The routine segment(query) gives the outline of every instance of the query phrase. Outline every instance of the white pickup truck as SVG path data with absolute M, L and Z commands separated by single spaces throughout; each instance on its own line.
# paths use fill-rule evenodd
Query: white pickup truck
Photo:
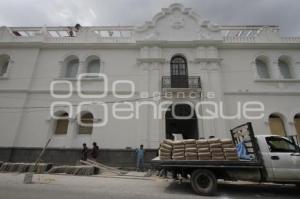
M 262 182 L 293 184 L 300 186 L 300 150 L 299 146 L 287 138 L 273 135 L 262 135 L 254 136 L 254 135 L 251 123 L 246 123 L 231 130 L 232 138 L 235 144 L 244 143 L 248 154 L 254 158 L 251 160 L 229 161 L 221 161 L 185 160 L 160 160 L 159 157 L 152 160 L 152 167 L 158 169 L 165 169 L 170 172 L 173 172 L 173 176 L 181 176 L 190 180 L 191 185 L 195 192 L 201 195 L 214 195 L 217 190 L 217 180 L 220 179 L 232 181 L 243 180 L 243 181 Z

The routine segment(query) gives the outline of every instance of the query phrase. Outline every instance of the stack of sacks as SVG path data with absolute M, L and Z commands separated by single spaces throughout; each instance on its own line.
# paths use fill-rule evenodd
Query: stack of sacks
M 230 139 L 222 139 L 221 141 L 223 149 L 224 148 L 235 148 L 235 145 L 234 145 L 232 140 Z
M 186 139 L 188 140 L 184 140 L 185 150 L 185 156 L 186 160 L 197 160 L 198 158 L 197 148 L 196 141 L 195 139 Z
M 173 141 L 173 145 L 172 158 L 174 160 L 185 160 L 185 145 L 183 140 L 179 141 L 181 140 L 177 141 Z
M 205 139 L 201 139 L 196 141 L 197 147 L 198 156 L 198 160 L 211 160 L 211 154 L 209 144 L 207 140 Z
M 163 143 L 161 143 L 159 151 L 159 154 L 160 160 L 170 160 L 172 155 L 173 141 L 171 140 L 164 140 Z
M 210 151 L 212 155 L 212 160 L 225 160 L 224 154 L 223 151 L 222 144 L 220 140 L 221 139 L 215 138 L 211 138 L 213 139 L 208 139 L 208 142 L 210 147 Z
M 226 160 L 236 161 L 239 160 L 236 149 L 231 139 L 225 139 L 221 140 L 223 150 Z

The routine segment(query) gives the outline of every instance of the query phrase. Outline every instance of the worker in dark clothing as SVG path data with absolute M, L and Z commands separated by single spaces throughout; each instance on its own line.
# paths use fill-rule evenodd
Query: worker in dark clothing
M 143 171 L 144 167 L 144 156 L 145 150 L 144 152 L 143 144 L 142 146 L 141 144 L 139 149 L 136 149 L 137 163 L 136 162 L 137 171 Z
M 82 160 L 85 161 L 87 160 L 88 154 L 88 148 L 86 144 L 87 143 L 83 143 L 82 156 Z
M 91 157 L 96 160 L 98 156 L 99 151 L 99 147 L 96 142 L 93 142 L 93 147 L 91 153 Z

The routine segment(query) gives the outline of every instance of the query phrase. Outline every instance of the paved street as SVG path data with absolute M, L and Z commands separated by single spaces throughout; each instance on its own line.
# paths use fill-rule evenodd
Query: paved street
M 22 183 L 24 176 L 23 174 L 0 174 L 0 199 L 21 199 L 25 198 L 30 199 L 81 199 L 90 198 L 94 199 L 98 198 L 105 199 L 107 198 L 112 199 L 116 198 L 129 199 L 151 199 L 162 198 L 166 199 L 171 198 L 185 199 L 200 198 L 244 198 L 242 199 L 251 198 L 270 198 L 274 199 L 279 198 L 299 198 L 300 194 L 300 190 L 298 190 L 292 186 L 272 185 L 240 184 L 226 184 L 222 183 L 219 187 L 219 195 L 212 197 L 202 197 L 194 194 L 188 183 L 178 184 L 170 180 L 160 179 L 155 177 L 151 178 L 133 177 L 124 177 L 120 178 L 112 177 L 85 177 L 58 175 L 35 175 L 34 180 L 35 184 L 29 184 L 27 185 Z

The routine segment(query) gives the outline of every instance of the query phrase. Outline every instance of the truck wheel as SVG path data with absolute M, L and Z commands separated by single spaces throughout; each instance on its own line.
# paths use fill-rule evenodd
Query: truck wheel
M 217 190 L 217 180 L 215 176 L 211 171 L 207 170 L 203 170 L 199 169 L 194 171 L 191 176 L 191 185 L 193 189 L 197 194 L 202 195 L 215 195 L 215 194 Z

